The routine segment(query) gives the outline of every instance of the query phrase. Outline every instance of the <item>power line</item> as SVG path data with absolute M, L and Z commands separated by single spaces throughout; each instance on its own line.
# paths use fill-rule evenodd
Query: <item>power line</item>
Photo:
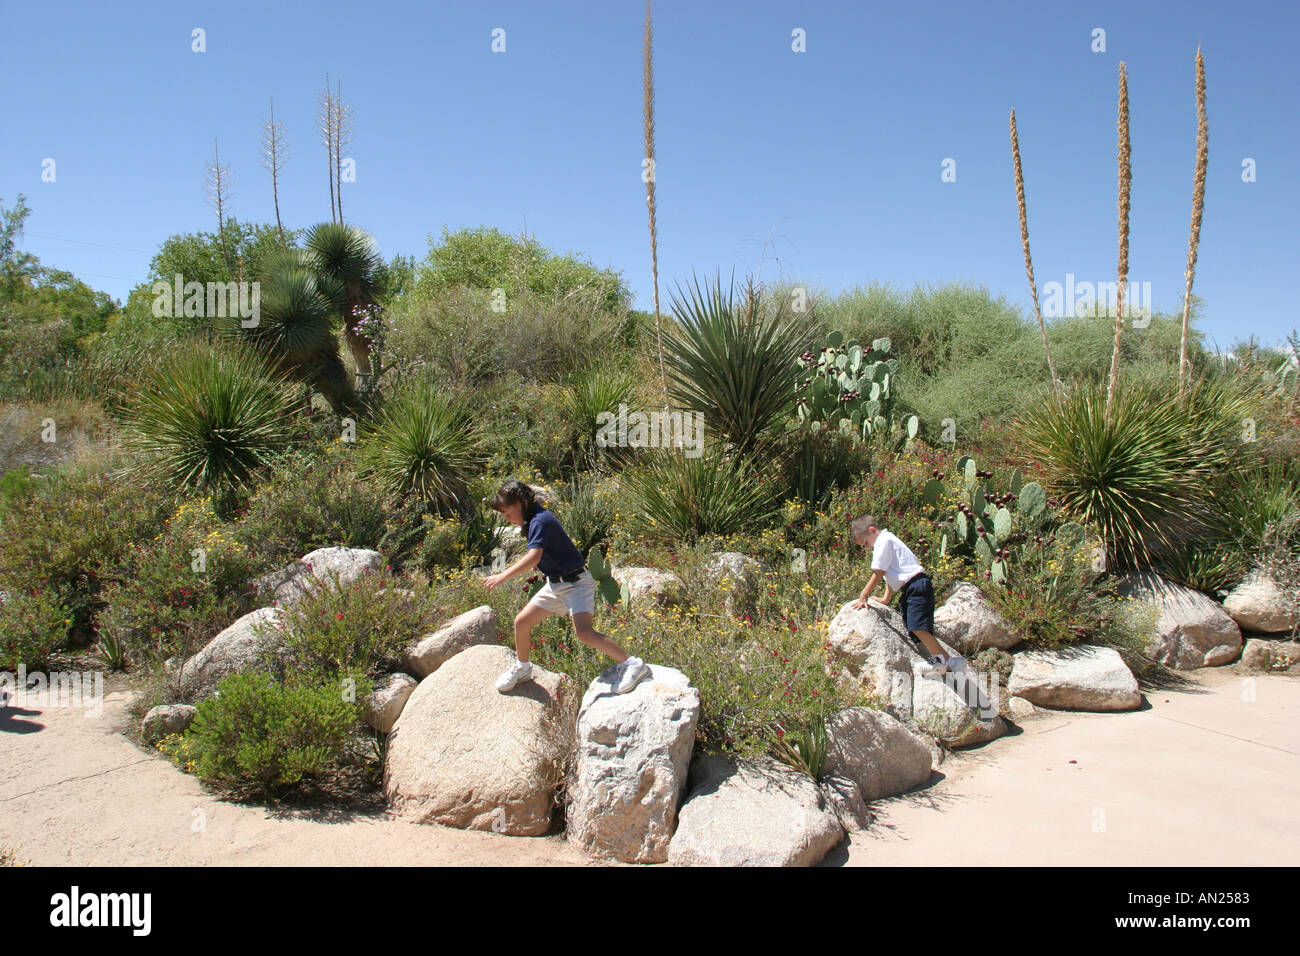
M 123 247 L 107 244 L 52 236 L 24 231 L 24 235 L 34 238 L 73 243 L 112 249 L 152 255 L 153 251 L 127 247 Z

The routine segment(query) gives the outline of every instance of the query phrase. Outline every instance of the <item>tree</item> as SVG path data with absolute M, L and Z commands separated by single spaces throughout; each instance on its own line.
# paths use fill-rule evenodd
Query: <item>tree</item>
M 278 175 L 287 157 L 284 142 L 284 129 L 283 124 L 275 120 L 273 98 L 270 104 L 270 117 L 263 121 L 261 143 L 263 163 L 271 174 L 276 222 L 282 241 L 284 236 L 278 200 Z

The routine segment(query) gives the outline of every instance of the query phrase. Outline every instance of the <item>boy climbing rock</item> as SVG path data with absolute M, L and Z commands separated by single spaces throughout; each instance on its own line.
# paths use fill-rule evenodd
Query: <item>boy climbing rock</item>
M 873 574 L 852 607 L 860 609 L 867 605 L 883 576 L 886 585 L 882 604 L 888 605 L 895 593 L 899 593 L 899 607 L 908 633 L 924 647 L 928 655 L 928 663 L 923 670 L 926 677 L 938 678 L 949 672 L 965 671 L 967 661 L 961 656 L 948 657 L 934 636 L 934 596 L 930 579 L 910 548 L 895 535 L 877 525 L 877 519 L 871 515 L 864 515 L 853 520 L 850 527 L 854 541 L 861 547 L 872 549 L 871 567 Z
M 497 690 L 506 694 L 522 681 L 531 679 L 530 636 L 532 629 L 550 614 L 566 613 L 570 614 L 577 638 L 625 665 L 612 688 L 615 693 L 626 693 L 651 674 L 649 667 L 638 658 L 629 656 L 621 647 L 593 628 L 595 584 L 581 554 L 554 515 L 537 502 L 532 487 L 515 479 L 503 485 L 489 504 L 509 521 L 522 527 L 528 548 L 521 558 L 503 572 L 486 577 L 483 584 L 490 590 L 512 577 L 529 572 L 534 568 L 547 577 L 547 582 L 514 619 L 516 660 L 496 683 Z

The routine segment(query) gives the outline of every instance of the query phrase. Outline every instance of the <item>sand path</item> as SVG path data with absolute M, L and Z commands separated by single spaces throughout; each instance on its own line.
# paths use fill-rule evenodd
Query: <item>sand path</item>
M 1292 823 L 1300 797 L 1300 679 L 1274 675 L 1254 679 L 1254 700 L 1243 699 L 1243 675 L 1221 668 L 1197 673 L 1193 688 L 1149 693 L 1147 709 L 1122 715 L 1051 713 L 1025 721 L 1018 734 L 950 757 L 940 766 L 942 777 L 922 791 L 877 803 L 877 823 L 831 853 L 826 864 L 872 865 L 1069 864 L 1075 865 L 1182 864 L 1300 864 L 1300 839 Z M 521 838 L 409 824 L 382 814 L 282 812 L 224 802 L 205 792 L 196 780 L 135 745 L 122 732 L 128 693 L 110 682 L 100 718 L 69 707 L 0 712 L 0 847 L 35 865 L 580 865 L 588 862 L 559 837 Z

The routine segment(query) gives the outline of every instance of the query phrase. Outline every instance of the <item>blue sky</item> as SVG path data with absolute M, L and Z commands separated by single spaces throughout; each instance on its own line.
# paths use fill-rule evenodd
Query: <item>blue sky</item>
M 1293 53 L 1300 13 L 1296 2 L 952 3 L 738 2 L 659 0 L 654 6 L 661 297 L 689 275 L 753 271 L 770 236 L 762 273 L 837 289 L 881 280 L 902 287 L 959 280 L 982 284 L 1029 311 L 1011 169 L 1007 113 L 1017 110 L 1037 282 L 1114 281 L 1116 266 L 1116 93 L 1119 61 L 1128 66 L 1134 160 L 1130 280 L 1150 283 L 1156 309 L 1181 305 L 1195 153 L 1194 55 L 1199 41 L 1206 56 L 1210 142 L 1207 200 L 1194 293 L 1206 300 L 1201 326 L 1223 348 L 1249 333 L 1274 344 L 1300 323 L 1291 288 L 1297 257 L 1300 60 Z M 641 2 L 424 2 L 21 3 L 3 0 L 7 72 L 0 196 L 9 208 L 22 191 L 32 210 L 23 247 L 119 298 L 146 276 L 149 258 L 167 235 L 215 227 L 202 187 L 215 136 L 233 174 L 232 211 L 242 220 L 273 221 L 270 184 L 258 158 L 258 130 L 272 96 L 288 137 L 280 205 L 287 225 L 308 226 L 329 217 L 325 152 L 315 128 L 316 96 L 328 71 L 353 109 L 357 182 L 344 185 L 344 216 L 374 234 L 384 254 L 425 254 L 430 233 L 489 224 L 622 271 L 642 308 L 650 308 L 650 269 L 641 160 Z M 191 30 L 206 30 L 206 53 L 191 52 Z M 506 53 L 492 53 L 492 30 L 506 30 Z M 940 181 L 944 159 L 956 160 L 957 182 Z M 1106 52 L 1091 51 L 1093 28 L 1106 30 Z M 806 53 L 790 49 L 795 28 L 806 31 Z M 1243 183 L 1241 162 L 1255 160 L 1257 181 Z M 44 159 L 56 160 L 56 182 L 42 182 Z

